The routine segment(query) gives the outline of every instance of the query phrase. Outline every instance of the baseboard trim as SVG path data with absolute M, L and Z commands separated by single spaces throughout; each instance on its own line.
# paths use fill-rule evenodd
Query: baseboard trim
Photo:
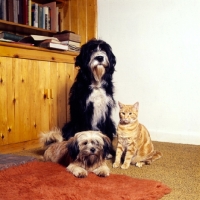
M 200 145 L 200 134 L 196 132 L 181 132 L 165 131 L 149 130 L 151 137 L 152 140 L 154 141 L 165 142 L 176 143 L 187 144 Z
M 10 153 L 26 150 L 37 148 L 41 147 L 42 145 L 39 140 L 40 139 L 35 139 L 37 140 L 33 140 L 17 143 L 13 144 L 9 144 L 0 146 L 0 153 Z

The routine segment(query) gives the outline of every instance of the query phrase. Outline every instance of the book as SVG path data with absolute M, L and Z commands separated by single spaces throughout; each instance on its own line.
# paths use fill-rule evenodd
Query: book
M 66 41 L 61 41 L 61 44 L 69 45 L 77 47 L 80 47 L 81 45 L 81 43 L 80 42 L 70 41 L 72 40 L 68 40 Z
M 16 34 L 4 31 L 0 32 L 0 38 L 8 40 L 17 41 L 21 40 L 22 38 L 23 40 L 23 36 L 17 35 Z
M 3 19 L 3 8 L 2 5 L 3 7 L 3 2 L 2 1 L 4 0 L 0 0 L 0 19 Z
M 4 0 L 2 0 L 2 18 L 3 20 L 7 20 L 7 16 L 6 7 L 6 1 Z
M 68 40 L 69 41 L 62 41 L 59 43 L 66 45 L 68 45 L 69 49 L 69 50 L 74 51 L 78 51 L 76 52 L 80 51 L 81 44 L 78 42 L 76 42 Z
M 29 21 L 28 23 L 28 0 L 23 0 L 23 24 L 28 25 Z
M 66 41 L 68 40 L 77 42 L 81 42 L 81 36 L 77 34 L 76 34 L 73 32 L 65 30 L 66 31 L 59 32 L 52 36 L 57 38 L 61 41 Z
M 14 22 L 14 18 L 13 5 L 13 0 L 5 0 L 6 2 L 6 6 L 7 20 L 13 22 Z
M 19 0 L 15 0 L 13 1 L 13 5 L 14 19 L 14 23 L 18 23 L 19 7 Z
M 32 11 L 31 17 L 32 15 L 32 26 L 37 27 L 38 27 L 38 5 L 39 4 L 36 3 L 32 4 L 32 10 L 31 13 Z
M 43 9 L 43 29 L 48 29 L 48 14 L 49 10 L 47 6 L 44 6 Z
M 18 23 L 23 24 L 23 0 L 19 0 L 19 8 L 18 19 Z
M 42 6 L 38 6 L 38 26 L 39 28 L 43 28 L 43 7 Z
M 64 45 L 60 43 L 56 43 L 53 41 L 45 40 L 38 45 L 41 47 L 53 49 L 62 50 L 68 50 L 69 49 L 67 45 Z
M 32 22 L 31 11 L 32 7 L 31 9 L 32 4 L 31 1 L 33 0 L 28 0 L 28 25 L 31 26 Z
M 52 2 L 44 4 L 42 5 L 46 7 L 46 6 L 50 8 L 49 17 L 50 15 L 50 30 L 55 31 L 57 30 L 57 12 L 56 5 L 56 1 Z

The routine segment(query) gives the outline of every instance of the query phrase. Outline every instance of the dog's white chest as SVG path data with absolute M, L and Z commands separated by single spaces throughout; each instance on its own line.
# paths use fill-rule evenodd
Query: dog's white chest
M 110 104 L 113 104 L 113 100 L 108 96 L 106 94 L 105 90 L 104 90 L 101 88 L 94 88 L 92 93 L 91 94 L 88 98 L 86 104 L 87 102 L 87 106 L 89 103 L 93 103 L 94 110 L 93 111 L 92 126 L 94 130 L 98 130 L 97 125 L 100 120 L 101 120 L 105 121 L 106 117 L 106 114 L 108 110 L 107 106 Z

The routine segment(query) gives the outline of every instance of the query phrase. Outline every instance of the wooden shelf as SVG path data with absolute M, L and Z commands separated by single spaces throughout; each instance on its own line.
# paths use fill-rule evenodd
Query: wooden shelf
M 26 36 L 27 34 L 27 36 L 32 34 L 36 35 L 51 36 L 56 33 L 56 32 L 44 29 L 38 28 L 31 26 L 20 24 L 8 21 L 2 20 L 0 20 L 0 30 L 3 31 L 7 31 L 12 32 L 17 34 L 21 34 Z
M 14 43 L 0 42 L 0 56 L 4 57 L 19 58 L 34 60 L 41 60 L 55 62 L 59 63 L 60 62 L 65 62 L 72 63 L 72 65 L 75 61 L 75 57 L 79 54 L 76 52 L 68 51 L 64 51 L 52 50 L 44 48 L 19 44 Z

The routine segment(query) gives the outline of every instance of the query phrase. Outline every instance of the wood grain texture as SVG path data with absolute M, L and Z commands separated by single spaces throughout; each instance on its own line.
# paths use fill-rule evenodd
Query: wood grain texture
M 62 25 L 64 29 L 69 30 L 81 35 L 81 43 L 83 44 L 89 40 L 89 39 L 96 38 L 97 36 L 97 1 L 95 0 L 72 0 L 74 1 L 70 1 L 66 2 L 64 8 L 63 6 L 62 15 Z
M 0 146 L 29 141 L 37 139 L 41 131 L 47 131 L 56 126 L 62 128 L 63 125 L 69 117 L 68 109 L 68 93 L 74 80 L 74 64 L 52 62 L 15 58 L 10 58 L 0 57 L 0 90 L 1 94 L 0 103 Z

